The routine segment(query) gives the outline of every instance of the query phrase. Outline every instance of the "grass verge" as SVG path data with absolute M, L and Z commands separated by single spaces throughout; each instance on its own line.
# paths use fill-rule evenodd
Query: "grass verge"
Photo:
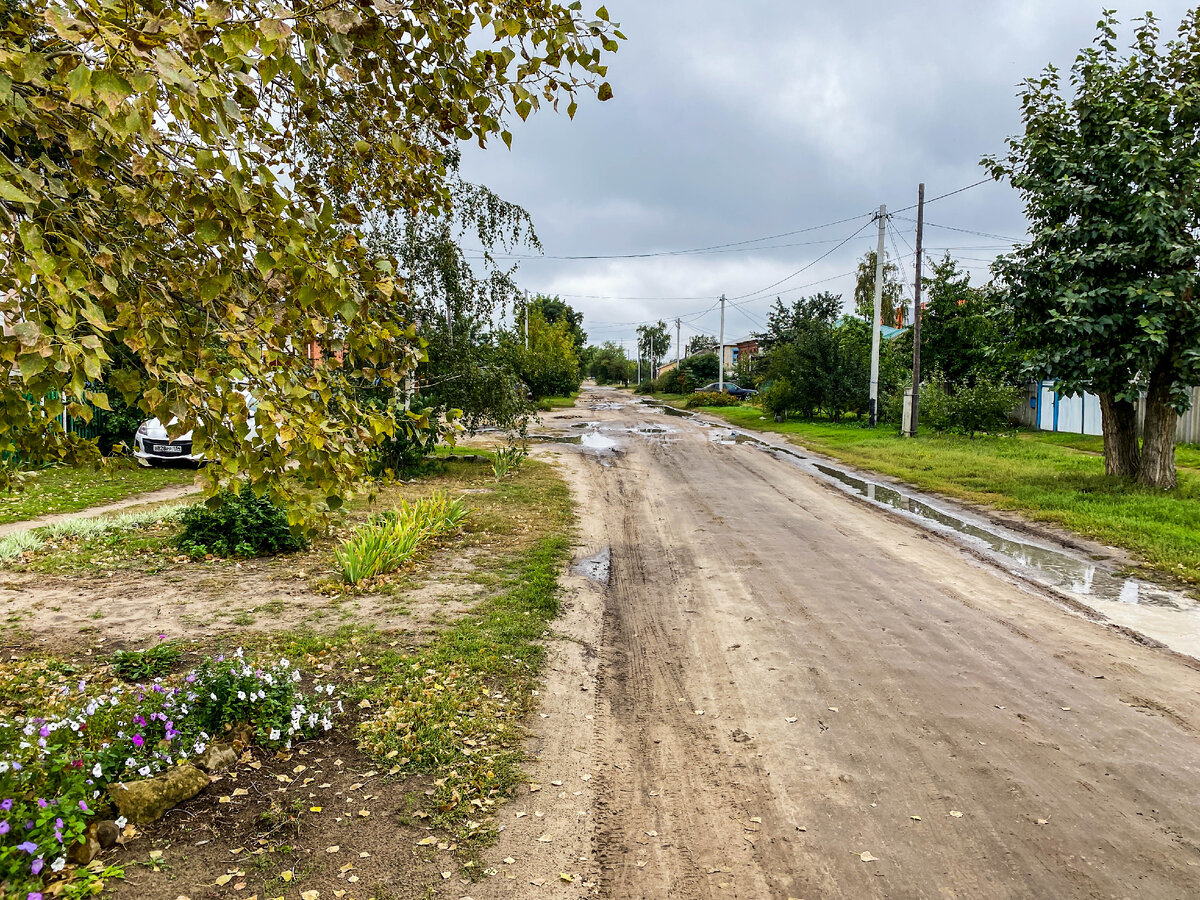
M 539 411 L 549 411 L 561 409 L 569 409 L 574 407 L 576 401 L 579 396 L 579 392 L 576 392 L 571 395 L 566 397 L 555 397 L 547 398 L 537 401 L 536 406 Z
M 889 428 L 870 430 L 859 425 L 810 422 L 775 423 L 755 407 L 746 405 L 734 408 L 706 408 L 701 410 L 745 429 L 785 434 L 790 441 L 856 466 L 895 477 L 924 490 L 1019 513 L 1033 520 L 1059 525 L 1084 536 L 1133 552 L 1150 569 L 1194 585 L 1200 581 L 1200 473 L 1180 467 L 1178 491 L 1165 493 L 1106 476 L 1102 457 L 1092 448 L 1091 439 L 1074 436 L 1031 434 L 968 437 L 924 434 L 916 439 L 904 439 Z M 1181 466 L 1200 458 L 1195 447 L 1181 448 Z
M 43 516 L 78 511 L 94 506 L 117 502 L 139 494 L 171 486 L 192 484 L 196 478 L 193 470 L 131 467 L 107 465 L 99 470 L 88 467 L 57 467 L 27 473 L 21 490 L 0 495 L 0 525 Z

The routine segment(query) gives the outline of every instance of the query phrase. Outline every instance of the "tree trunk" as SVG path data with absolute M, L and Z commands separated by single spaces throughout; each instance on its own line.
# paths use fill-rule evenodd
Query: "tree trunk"
M 1175 442 L 1178 414 L 1171 404 L 1171 382 L 1169 377 L 1157 367 L 1151 376 L 1146 403 L 1142 457 L 1138 478 L 1140 484 L 1164 490 L 1174 490 L 1177 486 L 1177 477 L 1175 463 Z
M 1100 392 L 1104 440 L 1104 451 L 1107 475 L 1114 476 L 1136 478 L 1140 472 L 1141 458 L 1139 447 L 1136 408 L 1132 402 L 1115 399 L 1111 393 Z

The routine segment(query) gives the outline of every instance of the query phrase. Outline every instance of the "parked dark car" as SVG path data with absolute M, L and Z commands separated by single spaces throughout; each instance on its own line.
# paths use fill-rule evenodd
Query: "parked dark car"
M 759 393 L 754 390 L 741 388 L 737 384 L 729 382 L 725 382 L 723 392 L 721 383 L 712 383 L 697 389 L 695 393 L 727 393 L 741 400 L 746 399 Z

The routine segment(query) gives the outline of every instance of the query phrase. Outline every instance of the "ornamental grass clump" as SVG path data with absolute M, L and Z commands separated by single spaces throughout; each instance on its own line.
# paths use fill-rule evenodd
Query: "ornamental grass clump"
M 458 528 L 470 512 L 459 499 L 451 500 L 443 491 L 428 498 L 410 503 L 402 500 L 400 508 L 385 514 L 374 521 L 359 527 L 335 552 L 337 566 L 346 582 L 355 586 L 363 581 L 398 569 L 424 545 Z
M 68 703 L 56 702 L 54 716 L 27 715 L 0 721 L 0 884 L 6 897 L 36 896 L 66 867 L 69 849 L 81 840 L 91 818 L 109 812 L 108 789 L 116 783 L 154 777 L 175 764 L 197 757 L 231 727 L 249 725 L 262 747 L 282 748 L 330 729 L 343 706 L 330 684 L 307 692 L 300 686 L 301 676 L 286 659 L 263 664 L 246 659 L 240 648 L 232 657 L 211 659 L 182 677 L 136 685 L 118 685 L 98 694 L 85 680 L 66 688 Z

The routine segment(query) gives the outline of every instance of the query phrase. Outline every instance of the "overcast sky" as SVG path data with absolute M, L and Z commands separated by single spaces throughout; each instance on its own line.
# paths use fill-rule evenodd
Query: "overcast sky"
M 916 204 L 918 182 L 925 182 L 929 199 L 985 178 L 979 158 L 1003 151 L 1005 138 L 1019 131 L 1018 85 L 1051 62 L 1067 70 L 1078 49 L 1092 40 L 1101 9 L 1115 0 L 1029 0 L 818 3 L 806 0 L 607 0 L 607 8 L 629 39 L 611 60 L 610 79 L 617 96 L 606 104 L 585 100 L 573 122 L 546 109 L 514 129 L 514 148 L 464 149 L 464 174 L 528 209 L 544 245 L 545 258 L 522 261 L 517 280 L 529 291 L 558 294 L 584 313 L 591 342 L 632 339 L 637 322 L 683 317 L 685 337 L 718 331 L 719 314 L 711 308 L 723 292 L 731 299 L 725 336 L 739 337 L 759 329 L 771 302 L 827 289 L 852 297 L 854 264 L 878 239 L 869 216 L 883 202 L 893 211 Z M 979 281 L 987 277 L 987 261 L 1026 230 L 1020 204 L 1008 185 L 989 183 L 927 206 L 926 245 L 934 255 L 949 247 Z M 915 211 L 893 217 L 887 246 L 912 281 Z M 552 257 L 645 254 L 725 245 L 828 226 L 719 252 L 626 259 L 566 260 Z M 1173 33 L 1189 3 L 1155 2 L 1164 30 Z M 862 227 L 862 232 L 824 260 L 815 261 Z M 1126 22 L 1146 9 L 1117 7 Z

